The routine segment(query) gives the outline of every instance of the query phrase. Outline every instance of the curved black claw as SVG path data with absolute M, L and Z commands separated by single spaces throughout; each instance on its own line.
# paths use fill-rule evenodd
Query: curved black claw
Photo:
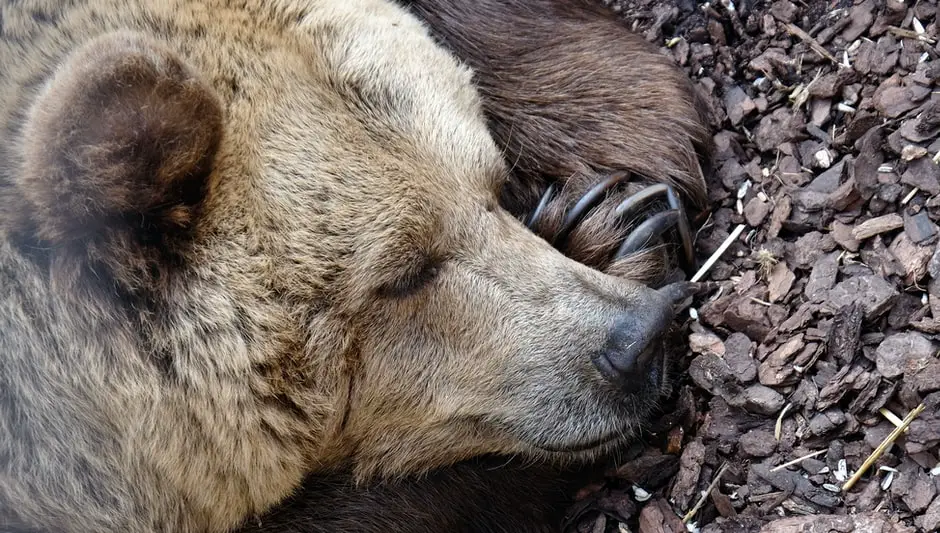
M 660 236 L 668 230 L 677 225 L 680 214 L 678 210 L 672 209 L 658 213 L 637 226 L 624 240 L 615 255 L 613 259 L 619 259 L 648 247 L 651 241 Z
M 670 284 L 658 289 L 657 292 L 666 298 L 672 304 L 674 313 L 679 313 L 691 304 L 691 297 L 711 291 L 715 290 L 720 286 L 714 282 L 698 282 L 678 281 Z
M 608 176 L 605 180 L 597 184 L 581 197 L 573 208 L 566 216 L 561 227 L 555 237 L 553 243 L 556 247 L 561 248 L 565 246 L 568 236 L 577 224 L 586 216 L 589 211 L 603 200 L 607 191 L 626 180 L 630 177 L 630 173 L 624 172 L 618 172 Z
M 720 285 L 714 282 L 698 282 L 678 281 L 665 286 L 657 290 L 663 296 L 672 303 L 679 303 L 686 298 L 718 289 Z
M 661 288 L 657 291 L 667 299 L 670 303 L 675 304 L 697 293 L 699 289 L 697 285 L 692 282 L 676 282 Z
M 539 220 L 548 204 L 552 200 L 555 195 L 557 187 L 555 182 L 551 183 L 546 191 L 541 198 L 539 204 L 529 218 L 527 224 L 527 228 L 534 231 L 536 224 Z
M 621 220 L 636 216 L 648 203 L 661 195 L 665 196 L 670 209 L 647 220 L 634 229 L 626 238 L 616 254 L 615 260 L 642 249 L 654 238 L 659 236 L 672 227 L 676 227 L 682 249 L 682 253 L 680 259 L 683 269 L 690 273 L 694 266 L 694 252 L 689 222 L 680 198 L 671 185 L 664 184 L 656 184 L 648 187 L 627 198 L 616 208 L 615 213 Z

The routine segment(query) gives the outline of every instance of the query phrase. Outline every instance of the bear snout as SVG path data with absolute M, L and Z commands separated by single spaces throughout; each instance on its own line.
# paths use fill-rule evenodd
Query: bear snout
M 642 384 L 649 380 L 651 372 L 655 372 L 654 363 L 658 355 L 662 354 L 662 338 L 670 326 L 674 317 L 672 303 L 685 293 L 671 285 L 658 291 L 648 290 L 632 304 L 626 307 L 615 316 L 609 329 L 604 347 L 592 356 L 591 360 L 603 377 L 619 387 L 642 389 Z

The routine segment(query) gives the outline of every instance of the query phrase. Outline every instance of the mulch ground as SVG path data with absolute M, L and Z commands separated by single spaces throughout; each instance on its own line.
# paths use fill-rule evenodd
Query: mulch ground
M 717 151 L 711 186 L 712 211 L 695 241 L 702 262 L 736 230 L 740 233 L 705 278 L 721 287 L 697 300 L 687 314 L 687 355 L 678 361 L 679 378 L 668 408 L 643 441 L 599 484 L 585 489 L 568 525 L 568 531 L 652 533 L 689 530 L 707 532 L 899 532 L 940 530 L 940 214 L 940 95 L 933 91 L 940 72 L 940 19 L 936 0 L 779 0 L 771 2 L 748 0 L 608 0 L 627 20 L 685 69 L 709 104 Z M 923 409 L 878 459 L 858 477 L 865 462 L 907 415 L 919 407 Z

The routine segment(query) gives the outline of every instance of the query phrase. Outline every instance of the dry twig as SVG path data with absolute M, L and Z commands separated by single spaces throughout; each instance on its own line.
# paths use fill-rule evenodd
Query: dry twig
M 824 453 L 829 450 L 819 450 L 792 460 L 771 469 L 770 472 L 775 472 L 788 467 L 799 463 L 806 459 L 815 457 Z
M 812 48 L 817 53 L 841 68 L 846 68 L 838 60 L 815 39 L 799 27 L 791 23 L 787 23 L 786 28 L 789 33 L 799 38 Z
M 860 468 L 845 483 L 842 488 L 843 492 L 850 490 L 861 477 L 894 442 L 905 430 L 910 424 L 925 408 L 925 404 L 922 403 L 910 412 L 904 419 L 901 424 L 894 429 L 864 462 Z
M 782 433 L 782 426 L 783 420 L 785 416 L 792 406 L 792 403 L 787 403 L 783 408 L 780 413 L 776 421 L 775 426 L 774 432 L 775 440 L 780 441 Z
M 936 40 L 928 36 L 924 33 L 919 33 L 915 31 L 905 29 L 894 26 L 889 26 L 888 31 L 893 34 L 900 37 L 919 40 L 931 44 L 936 44 Z
M 745 224 L 740 224 L 730 234 L 716 251 L 712 254 L 695 275 L 691 278 L 690 282 L 696 282 L 700 280 L 725 252 L 736 239 L 738 238 L 745 228 Z
M 717 485 L 728 468 L 727 463 L 724 463 L 719 469 L 712 481 L 700 497 L 693 508 L 683 517 L 682 521 L 685 525 L 691 520 L 704 504 L 707 498 Z

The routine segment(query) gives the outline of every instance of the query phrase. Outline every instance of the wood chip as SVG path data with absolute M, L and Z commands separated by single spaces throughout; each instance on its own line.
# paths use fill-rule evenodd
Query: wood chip
M 867 220 L 856 226 L 852 231 L 853 238 L 857 240 L 863 240 L 880 234 L 898 229 L 904 227 L 904 221 L 901 215 L 894 213 L 885 215 Z

